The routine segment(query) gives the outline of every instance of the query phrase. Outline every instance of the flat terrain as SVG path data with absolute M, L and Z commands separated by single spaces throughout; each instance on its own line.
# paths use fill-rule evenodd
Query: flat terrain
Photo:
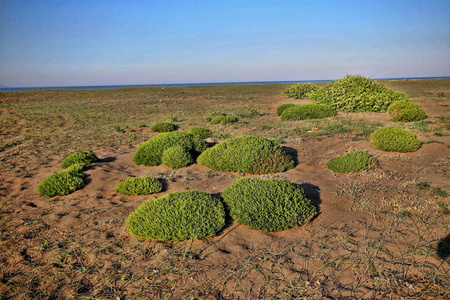
M 282 90 L 289 85 L 265 85 L 153 88 L 133 88 L 83 91 L 59 90 L 0 93 L 0 230 L 0 299 L 322 299 L 450 299 L 450 254 L 443 244 L 450 239 L 450 179 L 450 80 L 426 80 L 381 81 L 389 87 L 407 93 L 412 100 L 423 107 L 429 116 L 425 121 L 409 123 L 391 123 L 386 113 L 340 113 L 335 117 L 319 120 L 283 122 L 276 115 L 276 108 L 282 103 L 308 103 L 308 100 L 294 100 L 283 97 Z M 123 220 L 143 202 L 170 192 L 191 189 L 217 194 L 233 183 L 236 177 L 254 175 L 214 171 L 197 164 L 174 171 L 164 166 L 148 167 L 136 166 L 131 159 L 137 147 L 154 135 L 149 128 L 153 123 L 171 119 L 183 132 L 196 125 L 212 129 L 216 141 L 243 134 L 260 135 L 277 141 L 295 155 L 297 163 L 295 168 L 283 173 L 258 176 L 262 178 L 283 178 L 299 184 L 313 200 L 320 213 L 309 225 L 274 233 L 252 230 L 231 220 L 218 236 L 203 240 L 168 243 L 139 240 L 129 235 Z M 37 186 L 44 178 L 57 171 L 64 158 L 72 152 L 93 150 L 100 160 L 85 170 L 87 187 L 63 197 L 45 198 L 37 193 Z M 423 147 L 414 153 L 382 152 L 371 147 L 370 134 L 377 128 L 392 125 L 410 129 L 423 140 Z M 338 174 L 326 169 L 326 161 L 356 149 L 366 150 L 378 159 L 379 167 L 355 173 Z M 126 177 L 152 175 L 165 183 L 164 192 L 149 196 L 124 196 L 114 192 L 115 186 Z M 206 113 L 218 109 L 240 118 L 238 124 L 209 126 L 204 120 Z

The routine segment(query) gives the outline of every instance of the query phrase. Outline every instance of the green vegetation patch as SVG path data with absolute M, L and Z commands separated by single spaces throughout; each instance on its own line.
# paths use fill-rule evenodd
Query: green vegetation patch
M 71 165 L 76 164 L 82 164 L 86 165 L 99 160 L 97 156 L 92 152 L 88 151 L 89 152 L 75 152 L 66 157 L 63 162 L 61 166 L 61 168 L 66 169 L 70 167 Z
M 327 104 L 333 106 L 337 111 L 352 112 L 385 112 L 392 103 L 402 100 L 409 100 L 406 94 L 395 91 L 388 88 L 381 84 L 359 75 L 347 75 L 346 77 L 330 83 L 318 90 L 314 93 L 310 94 L 308 98 L 318 104 Z
M 43 180 L 38 186 L 38 190 L 39 194 L 47 197 L 60 196 L 64 196 L 84 187 L 85 185 L 82 178 L 83 174 L 78 172 L 70 171 L 63 171 L 52 174 Z
M 319 89 L 318 87 L 310 83 L 298 83 L 286 88 L 283 92 L 283 94 L 290 98 L 301 99 L 303 99 L 307 97 L 310 93 L 314 92 Z
M 285 110 L 287 109 L 295 106 L 295 104 L 291 103 L 288 103 L 280 105 L 277 109 L 277 115 L 280 116 L 281 116 L 281 115 L 284 111 Z
M 385 151 L 408 152 L 412 152 L 416 151 L 420 148 L 422 144 L 420 140 L 417 135 L 409 131 L 396 127 L 384 127 L 378 129 L 371 134 L 372 145 L 377 149 Z
M 165 150 L 175 146 L 180 146 L 191 152 L 191 154 L 196 155 L 204 151 L 207 147 L 207 143 L 198 137 L 185 132 L 171 132 L 160 134 L 141 144 L 136 151 L 133 157 L 133 162 L 139 165 L 154 166 L 162 164 L 162 157 Z
M 122 181 L 116 186 L 115 191 L 122 194 L 127 195 L 147 195 L 155 193 L 162 191 L 163 187 L 161 183 L 156 178 L 152 177 L 131 177 Z
M 248 226 L 253 229 L 260 229 L 269 232 L 283 230 L 299 225 L 309 223 L 313 217 L 317 214 L 317 210 L 302 188 L 295 184 L 286 180 L 278 179 L 272 179 L 264 180 L 256 178 L 248 178 L 242 177 L 236 179 L 235 183 L 231 186 L 227 187 L 222 194 L 224 200 L 230 211 L 231 216 L 240 223 Z
M 152 125 L 151 130 L 154 132 L 172 132 L 177 130 L 177 126 L 175 124 L 167 122 L 159 122 Z
M 207 122 L 214 125 L 219 124 L 229 124 L 238 122 L 238 118 L 234 116 L 230 116 L 220 110 L 216 110 L 218 111 L 213 111 L 209 113 L 208 114 L 205 119 Z
M 197 191 L 181 191 L 167 194 L 159 198 L 145 202 L 132 212 L 126 220 L 126 226 L 132 235 L 140 238 L 164 241 L 179 241 L 189 239 L 198 239 L 215 236 L 217 232 L 221 230 L 225 224 L 225 212 L 224 207 L 220 199 L 206 193 Z
M 333 171 L 343 173 L 356 172 L 362 169 L 367 169 L 371 166 L 377 165 L 377 160 L 371 155 L 365 151 L 360 150 L 358 151 L 351 152 L 343 156 L 339 156 L 332 159 L 327 162 L 327 167 Z
M 192 157 L 189 151 L 185 148 L 177 145 L 177 146 L 172 147 L 164 151 L 162 157 L 162 164 L 163 164 L 173 169 L 177 169 L 183 167 L 185 167 L 192 163 L 193 161 Z
M 291 155 L 279 145 L 277 143 L 262 137 L 247 135 L 244 135 L 226 140 L 205 151 L 198 157 L 197 162 L 212 169 L 224 171 L 232 171 L 245 172 L 255 174 L 263 174 L 281 172 L 285 171 L 294 167 L 294 161 Z
M 188 133 L 196 136 L 202 139 L 205 139 L 213 136 L 213 135 L 212 131 L 206 128 L 200 127 L 194 127 L 189 129 Z
M 311 119 L 317 119 L 330 117 L 336 115 L 337 111 L 333 107 L 329 105 L 319 104 L 304 104 L 300 105 L 296 105 L 292 107 L 285 109 L 281 115 L 281 120 L 285 121 L 289 121 Z
M 393 121 L 407 122 L 424 120 L 428 116 L 425 112 L 420 106 L 413 102 L 404 100 L 402 101 L 398 101 L 393 103 L 389 106 L 387 111 L 391 116 L 390 120 Z

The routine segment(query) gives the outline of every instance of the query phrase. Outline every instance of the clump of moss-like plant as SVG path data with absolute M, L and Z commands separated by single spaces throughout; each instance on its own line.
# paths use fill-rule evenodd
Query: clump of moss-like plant
M 286 121 L 290 121 L 310 119 L 316 119 L 325 118 L 333 116 L 337 114 L 336 110 L 331 106 L 322 104 L 304 104 L 300 105 L 296 105 L 288 108 L 283 111 L 281 115 L 281 120 Z
M 294 161 L 291 155 L 284 150 L 281 146 L 274 142 L 265 138 L 251 135 L 244 135 L 226 140 L 205 151 L 198 157 L 197 162 L 212 169 L 224 171 L 234 171 L 251 173 L 256 174 L 260 174 L 282 172 L 294 167 Z
M 132 212 L 126 220 L 126 226 L 132 235 L 140 238 L 164 241 L 180 241 L 190 239 L 200 239 L 214 236 L 222 229 L 225 224 L 225 212 L 224 207 L 220 199 L 204 192 L 194 191 L 181 191 L 167 194 L 159 198 L 145 202 Z
M 240 223 L 248 226 L 253 229 L 260 229 L 268 232 L 284 230 L 288 229 L 292 227 L 308 223 L 317 214 L 317 210 L 302 188 L 295 184 L 286 180 L 278 179 L 272 179 L 264 180 L 256 178 L 250 178 L 242 177 L 236 179 L 235 183 L 231 186 L 227 187 L 222 194 L 224 200 L 230 211 L 231 216 Z
M 284 111 L 285 110 L 287 109 L 295 106 L 295 104 L 291 103 L 288 103 L 280 105 L 277 109 L 277 115 L 280 116 L 281 116 L 281 115 Z
M 188 130 L 188 134 L 189 133 L 198 137 L 202 139 L 205 139 L 213 136 L 213 135 L 212 131 L 206 128 L 200 127 L 193 127 Z
M 164 151 L 162 157 L 162 164 L 167 166 L 173 169 L 176 169 L 188 166 L 189 165 L 193 162 L 192 156 L 191 156 L 190 152 L 183 147 L 181 146 L 174 146 Z
M 356 172 L 362 169 L 366 169 L 377 164 L 377 160 L 371 155 L 365 151 L 359 150 L 358 151 L 354 151 L 346 154 L 346 155 L 336 157 L 332 159 L 327 162 L 327 167 L 333 171 L 343 173 Z
M 60 196 L 64 196 L 84 187 L 85 185 L 83 181 L 83 174 L 73 171 L 63 171 L 52 174 L 43 180 L 38 186 L 38 190 L 39 194 L 47 197 Z
M 398 101 L 393 103 L 389 106 L 387 111 L 391 117 L 390 119 L 391 121 L 410 122 L 415 121 L 419 121 L 423 120 L 427 118 L 427 114 L 425 112 L 420 106 L 413 102 L 404 100 L 405 101 Z
M 61 166 L 61 168 L 66 169 L 70 167 L 71 165 L 76 164 L 82 164 L 86 165 L 99 160 L 97 156 L 93 153 L 93 152 L 90 151 L 86 152 L 75 152 L 66 157 L 63 162 Z
M 166 132 L 172 132 L 177 130 L 177 126 L 175 124 L 167 122 L 159 122 L 152 125 L 151 130 L 154 132 L 161 132 L 159 133 Z
M 412 152 L 416 151 L 420 148 L 422 144 L 420 140 L 417 135 L 409 131 L 396 127 L 384 127 L 378 129 L 371 134 L 372 145 L 377 149 L 385 151 L 408 152 Z
M 301 99 L 306 98 L 309 94 L 314 92 L 319 89 L 318 87 L 310 83 L 297 83 L 285 89 L 283 92 L 284 95 L 290 98 Z
M 160 181 L 153 177 L 131 177 L 122 181 L 116 186 L 115 191 L 122 194 L 127 195 L 147 195 L 155 193 L 162 191 L 163 187 Z

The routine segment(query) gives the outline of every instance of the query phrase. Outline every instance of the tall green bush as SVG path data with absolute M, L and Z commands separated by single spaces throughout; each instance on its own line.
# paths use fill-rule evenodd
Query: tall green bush
M 418 105 L 411 101 L 402 100 L 404 101 L 398 101 L 393 103 L 389 106 L 387 111 L 391 117 L 390 120 L 393 121 L 407 122 L 418 121 L 425 119 L 427 115 L 423 109 Z
M 218 198 L 203 192 L 195 191 L 181 191 L 167 194 L 159 198 L 145 202 L 132 212 L 126 220 L 126 226 L 132 235 L 140 238 L 164 241 L 180 241 L 188 239 L 200 239 L 213 236 L 225 226 L 225 212 L 223 204 Z
M 285 121 L 289 121 L 311 119 L 316 119 L 325 118 L 333 116 L 337 114 L 336 110 L 330 105 L 318 104 L 304 104 L 300 105 L 296 105 L 292 107 L 285 109 L 281 115 L 281 120 Z
M 115 191 L 122 194 L 127 195 L 147 195 L 155 193 L 162 191 L 163 186 L 156 178 L 150 177 L 131 177 L 122 181 L 116 186 Z
M 318 104 L 325 104 L 333 106 L 337 111 L 352 112 L 385 112 L 391 103 L 402 100 L 409 100 L 406 94 L 394 91 L 381 84 L 359 75 L 347 75 L 346 77 L 329 83 L 325 86 L 314 93 L 310 94 L 308 98 Z
M 409 131 L 396 127 L 385 127 L 377 129 L 371 136 L 372 145 L 377 149 L 385 151 L 408 152 L 413 152 L 418 150 L 421 146 L 421 142 L 417 135 Z
M 212 169 L 224 171 L 236 171 L 257 174 L 261 174 L 281 172 L 285 171 L 294 167 L 294 161 L 291 155 L 284 150 L 280 145 L 272 141 L 262 137 L 247 135 L 244 135 L 226 140 L 205 151 L 198 157 L 197 162 Z
M 356 172 L 362 169 L 368 169 L 369 167 L 377 164 L 377 160 L 371 155 L 365 151 L 360 150 L 358 151 L 354 151 L 342 156 L 335 157 L 327 162 L 327 167 L 332 170 L 336 172 L 345 173 L 352 172 Z
M 290 98 L 301 99 L 306 98 L 309 94 L 318 90 L 318 87 L 310 83 L 297 83 L 287 88 L 283 91 L 284 95 Z
M 236 179 L 235 183 L 231 186 L 227 187 L 222 194 L 224 200 L 229 209 L 231 216 L 240 223 L 248 226 L 253 229 L 259 229 L 270 232 L 284 230 L 288 229 L 292 227 L 308 223 L 317 214 L 317 210 L 310 200 L 299 186 L 286 180 L 278 179 L 272 179 L 264 180 L 256 178 L 250 178 L 242 177 Z

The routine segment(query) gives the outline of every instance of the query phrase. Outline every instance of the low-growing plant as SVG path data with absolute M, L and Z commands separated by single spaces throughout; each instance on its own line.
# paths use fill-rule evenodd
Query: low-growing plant
M 359 75 L 347 75 L 346 77 L 329 83 L 325 86 L 314 93 L 309 94 L 308 99 L 315 101 L 318 104 L 327 104 L 333 106 L 337 111 L 352 112 L 385 112 L 390 104 L 402 100 L 409 100 L 406 94 L 395 91 L 388 88 L 381 84 Z
M 87 164 L 85 163 L 73 163 L 75 164 L 71 164 L 67 169 L 67 172 L 71 172 L 80 173 L 82 172 L 85 166 L 87 166 Z
M 210 121 L 210 124 L 214 125 L 219 124 L 229 124 L 238 122 L 238 118 L 233 116 L 228 116 L 229 115 L 225 116 L 218 116 L 214 118 Z
M 174 146 L 180 146 L 191 152 L 194 157 L 205 150 L 207 147 L 207 143 L 198 137 L 185 132 L 171 132 L 160 134 L 141 144 L 136 151 L 132 159 L 134 163 L 139 165 L 154 166 L 162 164 L 162 158 L 164 151 Z
M 168 117 L 167 122 L 171 123 L 179 121 L 179 119 L 177 115 L 172 114 Z
M 66 157 L 63 162 L 61 166 L 61 168 L 65 169 L 69 167 L 74 164 L 89 164 L 93 162 L 95 162 L 99 160 L 97 156 L 92 152 L 88 151 L 90 152 L 75 152 Z
M 248 226 L 253 229 L 260 229 L 269 232 L 284 230 L 288 229 L 292 227 L 308 223 L 317 214 L 317 210 L 302 188 L 295 184 L 286 180 L 278 179 L 270 179 L 264 180 L 256 178 L 250 178 L 242 177 L 236 179 L 235 183 L 224 190 L 222 196 L 229 210 L 232 217 L 240 223 Z
M 163 187 L 160 181 L 153 177 L 131 177 L 122 181 L 116 186 L 115 191 L 122 194 L 127 195 L 147 195 L 155 193 L 162 191 Z
M 277 109 L 277 115 L 280 116 L 281 116 L 281 115 L 284 111 L 285 110 L 287 109 L 295 106 L 295 104 L 291 103 L 287 103 L 285 104 L 281 104 Z
M 261 174 L 281 172 L 285 171 L 294 167 L 294 161 L 291 155 L 279 145 L 272 141 L 262 137 L 247 135 L 244 135 L 226 140 L 205 151 L 198 157 L 197 162 L 212 169 L 224 171 L 234 171 L 251 173 L 256 174 Z
M 418 105 L 411 101 L 402 100 L 404 101 L 398 101 L 393 103 L 389 106 L 387 111 L 391 117 L 390 120 L 393 121 L 408 122 L 415 121 L 419 121 L 427 118 L 427 115 L 423 109 Z
M 444 97 L 445 95 L 445 93 L 443 92 L 438 92 L 437 95 L 439 97 Z
M 205 117 L 206 122 L 210 123 L 211 121 L 212 120 L 217 117 L 222 116 L 226 116 L 228 115 L 220 110 L 216 110 L 216 111 L 209 112 L 206 117 L 206 119 Z
M 309 94 L 314 92 L 319 89 L 318 87 L 310 83 L 298 83 L 286 88 L 283 92 L 283 94 L 289 98 L 302 99 L 306 98 Z
M 83 174 L 72 171 L 61 171 L 53 174 L 44 179 L 38 186 L 38 192 L 42 195 L 48 197 L 59 196 L 63 196 L 71 193 L 78 189 L 82 189 L 85 185 L 83 181 Z
M 193 161 L 192 157 L 188 150 L 187 150 L 182 146 L 177 145 L 170 148 L 169 148 L 163 152 L 162 159 L 162 164 L 163 164 L 173 169 L 177 169 L 183 167 L 185 167 L 192 163 Z
M 415 133 L 396 127 L 384 127 L 378 129 L 372 133 L 371 137 L 372 145 L 377 149 L 385 151 L 408 152 L 412 152 L 416 151 L 421 147 L 422 143 Z
M 177 130 L 177 126 L 175 124 L 167 122 L 159 122 L 152 125 L 151 130 L 154 132 L 172 132 Z
M 358 151 L 354 151 L 346 154 L 346 155 L 336 157 L 332 159 L 327 162 L 327 167 L 333 171 L 343 173 L 356 172 L 362 169 L 367 169 L 371 166 L 377 165 L 377 160 L 371 155 L 365 151 L 359 150 Z
M 213 136 L 213 132 L 210 130 L 206 128 L 198 127 L 193 127 L 188 130 L 188 134 L 189 133 L 198 137 L 202 139 L 205 139 Z
M 337 114 L 336 110 L 331 106 L 322 104 L 304 104 L 300 105 L 296 105 L 292 107 L 285 109 L 281 115 L 281 120 L 285 121 L 289 121 L 311 119 L 316 119 L 325 118 L 333 116 Z
M 126 130 L 117 125 L 114 125 L 114 130 L 119 133 L 125 133 L 126 131 Z
M 225 226 L 225 212 L 223 204 L 218 198 L 206 193 L 197 191 L 181 191 L 167 194 L 159 198 L 145 202 L 132 212 L 126 220 L 126 226 L 132 235 L 140 238 L 164 241 L 180 241 L 188 239 L 200 239 L 213 236 Z

